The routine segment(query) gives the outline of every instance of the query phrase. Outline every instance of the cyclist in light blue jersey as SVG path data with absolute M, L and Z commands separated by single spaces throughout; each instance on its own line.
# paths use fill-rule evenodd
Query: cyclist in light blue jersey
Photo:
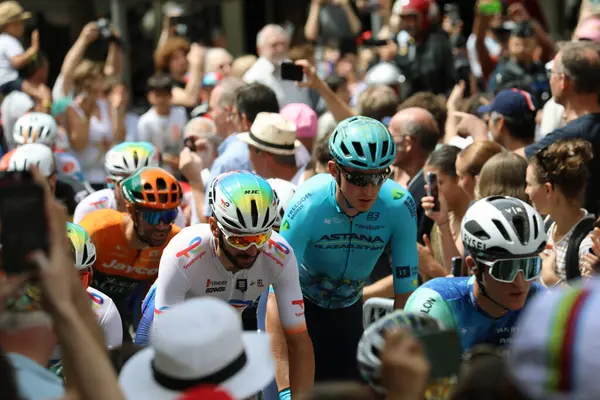
M 464 352 L 476 345 L 483 344 L 499 347 L 509 343 L 521 310 L 532 296 L 545 290 L 542 286 L 534 281 L 540 275 L 542 262 L 539 253 L 544 250 L 546 239 L 543 219 L 532 207 L 522 201 L 511 197 L 497 196 L 483 199 L 470 206 L 462 221 L 461 235 L 465 250 L 469 253 L 465 261 L 474 273 L 472 277 L 436 278 L 419 287 L 411 296 L 406 304 L 405 311 L 425 314 L 441 321 L 446 328 L 457 328 Z
M 359 116 L 347 119 L 338 124 L 329 141 L 329 146 L 333 159 L 328 165 L 329 174 L 317 175 L 300 186 L 286 209 L 280 232 L 291 245 L 298 259 L 300 282 L 303 294 L 307 326 L 315 349 L 316 380 L 360 380 L 356 362 L 356 348 L 362 333 L 362 291 L 377 260 L 388 245 L 391 249 L 396 307 L 403 307 L 406 300 L 417 285 L 418 259 L 416 241 L 416 206 L 409 192 L 388 178 L 390 174 L 390 166 L 396 156 L 396 146 L 390 133 L 383 124 L 373 119 Z

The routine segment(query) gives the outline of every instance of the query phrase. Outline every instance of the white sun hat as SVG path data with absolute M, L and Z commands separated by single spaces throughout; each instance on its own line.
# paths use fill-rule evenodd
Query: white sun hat
M 274 363 L 271 353 L 268 335 L 255 332 L 243 332 L 239 315 L 224 301 L 209 297 L 202 297 L 189 300 L 170 309 L 155 319 L 150 341 L 150 346 L 134 355 L 124 366 L 119 377 L 119 382 L 127 400 L 157 400 L 176 399 L 185 392 L 207 384 L 217 385 L 232 395 L 236 399 L 243 399 L 258 393 L 274 379 Z

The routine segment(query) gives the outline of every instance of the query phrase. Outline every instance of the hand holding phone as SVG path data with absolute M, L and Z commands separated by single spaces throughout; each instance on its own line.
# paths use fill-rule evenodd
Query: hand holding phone
M 439 194 L 438 179 L 436 173 L 428 172 L 426 176 L 427 188 L 427 192 L 428 196 L 434 197 L 434 207 L 431 211 L 440 211 Z
M 0 177 L 0 240 L 2 244 L 2 270 L 7 274 L 12 275 L 26 273 L 37 269 L 37 265 L 28 259 L 32 252 L 41 250 L 48 254 L 49 248 L 48 225 L 45 212 L 46 208 L 44 189 L 39 183 L 35 182 L 30 172 L 26 171 L 1 172 Z
M 287 80 L 301 82 L 303 81 L 304 77 L 303 67 L 295 64 L 291 62 L 283 62 L 281 65 L 281 77 L 283 80 Z

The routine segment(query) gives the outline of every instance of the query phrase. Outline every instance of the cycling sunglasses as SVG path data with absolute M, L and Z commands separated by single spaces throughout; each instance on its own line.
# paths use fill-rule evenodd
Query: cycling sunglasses
M 88 288 L 92 282 L 93 275 L 93 271 L 91 267 L 88 267 L 88 268 L 78 271 L 82 284 L 84 288 Z
M 516 278 L 519 271 L 523 271 L 525 281 L 531 281 L 535 279 L 540 275 L 542 266 L 542 260 L 538 255 L 532 257 L 513 259 L 507 259 L 492 261 L 477 259 L 475 261 L 488 267 L 489 267 L 489 273 L 491 277 L 497 281 L 505 283 L 512 283 Z
M 174 222 L 178 214 L 178 209 L 173 209 L 169 210 L 145 210 L 137 211 L 143 220 L 149 224 L 154 226 L 161 222 L 166 224 L 170 224 Z
M 267 233 L 251 235 L 238 235 L 227 232 L 219 222 L 218 225 L 219 228 L 223 234 L 227 242 L 233 247 L 240 250 L 246 250 L 253 245 L 259 249 L 263 247 L 267 243 L 271 236 L 272 231 L 267 232 Z
M 386 171 L 378 173 L 370 174 L 358 172 L 350 172 L 338 166 L 339 171 L 351 185 L 361 187 L 365 187 L 369 185 L 377 186 L 381 186 L 389 177 L 391 173 L 391 169 L 387 167 Z

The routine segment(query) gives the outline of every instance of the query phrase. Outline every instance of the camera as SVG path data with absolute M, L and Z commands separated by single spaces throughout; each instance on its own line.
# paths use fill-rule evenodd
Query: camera
M 96 25 L 99 31 L 101 39 L 111 42 L 115 42 L 121 44 L 120 39 L 114 35 L 111 29 L 111 23 L 107 18 L 102 18 L 96 21 Z

